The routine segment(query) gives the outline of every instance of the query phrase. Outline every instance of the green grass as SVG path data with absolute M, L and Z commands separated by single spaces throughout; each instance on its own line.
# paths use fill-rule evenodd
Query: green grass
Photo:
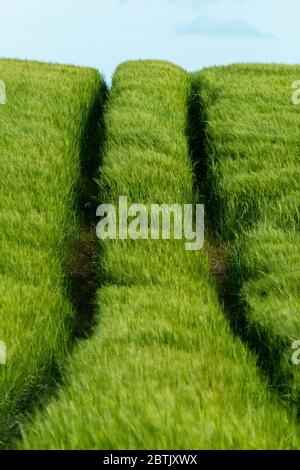
M 208 261 L 202 252 L 186 252 L 182 241 L 128 241 L 102 242 L 99 275 L 102 286 L 98 295 L 98 322 L 92 338 L 79 344 L 76 351 L 68 360 L 64 385 L 56 398 L 23 429 L 23 440 L 18 446 L 27 449 L 187 449 L 296 448 L 298 444 L 292 415 L 277 403 L 266 382 L 259 374 L 254 357 L 232 333 L 218 301 L 216 289 L 209 273 Z M 200 197 L 195 189 L 192 164 L 188 149 L 186 133 L 188 117 L 187 105 L 190 88 L 190 77 L 182 70 L 165 62 L 130 62 L 121 66 L 114 77 L 110 99 L 106 114 L 107 139 L 99 182 L 102 202 L 117 203 L 120 195 L 127 195 L 131 202 L 158 203 L 196 203 Z
M 292 363 L 292 343 L 300 338 L 300 303 L 299 294 L 300 260 L 299 248 L 300 240 L 299 234 L 262 226 L 258 229 L 252 231 L 242 240 L 238 243 L 233 257 L 230 263 L 230 282 L 231 288 L 238 292 L 238 297 L 233 296 L 232 303 L 236 303 L 237 325 L 243 325 L 243 336 L 252 346 L 258 350 L 262 367 L 270 374 L 273 384 L 283 396 L 299 405 L 300 397 L 300 375 L 299 366 Z
M 235 65 L 237 66 L 209 68 L 193 76 L 193 108 L 198 110 L 198 138 L 204 139 L 202 150 L 205 155 L 205 175 L 211 225 L 229 256 L 227 295 L 233 323 L 240 333 L 258 353 L 261 365 L 271 376 L 273 385 L 287 398 L 299 404 L 300 396 L 300 369 L 292 363 L 292 342 L 300 337 L 299 280 L 300 271 L 299 240 L 300 177 L 299 156 L 300 108 L 291 104 L 292 84 L 300 74 L 300 66 L 273 66 Z
M 0 339 L 6 343 L 8 353 L 7 364 L 0 367 L 0 447 L 7 446 L 17 430 L 23 414 L 37 401 L 40 394 L 46 395 L 57 378 L 75 327 L 75 312 L 70 297 L 70 286 L 68 272 L 69 255 L 80 232 L 79 200 L 84 189 L 82 165 L 88 165 L 89 157 L 85 152 L 88 147 L 86 128 L 91 125 L 95 106 L 99 107 L 101 81 L 97 71 L 90 69 L 8 60 L 0 60 L 0 77 L 7 85 L 7 103 L 0 108 L 0 161 L 1 169 L 0 192 L 0 222 L 1 228 L 0 263 Z
M 220 236 L 225 241 L 234 239 L 240 231 L 250 228 L 259 221 L 271 221 L 288 229 L 299 230 L 299 186 L 300 182 L 299 151 L 300 108 L 291 104 L 292 84 L 300 73 L 300 66 L 279 66 L 233 65 L 235 66 L 210 68 L 193 75 L 195 95 L 199 107 L 201 126 L 206 128 L 200 138 L 204 140 L 206 159 L 206 189 L 210 205 L 211 215 L 214 225 Z

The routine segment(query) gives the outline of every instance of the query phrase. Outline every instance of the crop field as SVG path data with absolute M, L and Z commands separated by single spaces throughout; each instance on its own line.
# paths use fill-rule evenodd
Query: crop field
M 6 343 L 8 354 L 6 365 L 0 365 L 0 448 L 28 449 L 299 449 L 300 440 L 298 420 L 300 376 L 292 360 L 292 343 L 300 338 L 299 161 L 300 108 L 291 104 L 291 85 L 300 75 L 300 67 L 242 65 L 209 68 L 192 74 L 166 61 L 131 61 L 118 66 L 109 91 L 96 70 L 67 66 L 0 60 L 0 76 L 7 88 L 7 104 L 0 106 L 1 223 L 0 266 L 0 340 Z M 144 237 L 97 240 L 96 207 L 103 203 L 117 208 L 121 196 L 127 196 L 128 203 L 150 208 L 152 204 L 205 205 L 205 241 L 203 250 L 188 251 L 184 239 L 148 239 Z
M 101 87 L 99 74 L 94 70 L 5 60 L 0 60 L 0 76 L 6 84 L 8 98 L 0 113 L 0 164 L 1 168 L 0 197 L 1 240 L 0 245 L 0 338 L 5 342 L 8 353 L 7 364 L 0 369 L 0 446 L 4 446 L 13 434 L 23 410 L 28 409 L 41 393 L 45 393 L 58 375 L 75 326 L 75 312 L 70 298 L 67 271 L 68 255 L 81 227 L 76 206 L 82 183 L 81 163 L 84 158 L 83 149 L 85 138 L 84 131 L 98 98 Z
M 300 240 L 299 236 L 300 218 L 300 164 L 299 151 L 300 109 L 291 104 L 291 85 L 300 73 L 300 66 L 254 66 L 243 66 L 219 67 L 205 70 L 193 76 L 194 101 L 198 104 L 198 124 L 202 131 L 205 158 L 206 190 L 210 203 L 211 225 L 228 254 L 227 299 L 235 328 L 257 352 L 262 366 L 270 375 L 273 387 L 277 388 L 282 397 L 299 405 L 300 395 L 300 381 L 299 368 L 292 363 L 292 342 L 299 340 L 300 324 Z

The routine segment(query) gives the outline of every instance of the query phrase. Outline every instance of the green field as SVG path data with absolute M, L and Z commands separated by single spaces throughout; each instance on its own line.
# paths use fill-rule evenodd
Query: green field
M 99 74 L 94 70 L 16 61 L 0 60 L 0 77 L 5 81 L 8 95 L 7 102 L 0 110 L 0 163 L 1 167 L 0 198 L 1 241 L 0 246 L 0 339 L 6 343 L 8 353 L 7 364 L 0 369 L 0 447 L 4 446 L 14 433 L 18 425 L 20 414 L 38 400 L 39 394 L 45 394 L 58 378 L 62 364 L 76 325 L 76 314 L 70 294 L 71 287 L 68 272 L 69 256 L 80 233 L 79 200 L 84 188 L 82 165 L 86 165 L 90 156 L 85 154 L 86 140 L 92 140 L 86 133 L 87 126 L 92 126 L 91 119 L 99 102 L 102 87 Z
M 0 280 L 1 339 L 8 345 L 8 363 L 0 368 L 0 442 L 2 448 L 38 449 L 299 449 L 299 431 L 296 417 L 300 386 L 297 366 L 291 363 L 293 340 L 300 338 L 299 265 L 299 151 L 300 109 L 291 104 L 291 83 L 300 76 L 300 67 L 243 65 L 211 68 L 191 75 L 169 62 L 148 61 L 128 62 L 117 68 L 106 104 L 106 87 L 98 73 L 90 69 L 1 60 L 0 77 L 7 84 L 8 103 L 0 108 L 1 215 Z M 97 218 L 92 217 L 97 205 L 103 202 L 118 205 L 119 196 L 128 196 L 128 203 L 157 204 L 206 204 L 205 248 L 201 251 L 186 251 L 184 240 L 100 240 L 95 248 Z M 97 169 L 97 195 L 93 186 Z M 97 278 L 93 279 L 90 271 L 97 271 Z M 90 286 L 97 284 L 97 295 Z
M 299 405 L 300 395 L 300 379 L 299 368 L 292 363 L 292 342 L 299 339 L 300 329 L 300 240 L 299 236 L 300 218 L 300 159 L 299 154 L 300 108 L 291 104 L 291 85 L 300 74 L 300 66 L 245 66 L 207 69 L 193 76 L 194 107 L 198 106 L 198 125 L 202 130 L 205 159 L 205 184 L 212 229 L 222 245 L 228 261 L 227 283 L 224 287 L 226 299 L 234 327 L 258 354 L 261 365 L 270 376 L 273 387 L 277 388 L 282 397 Z

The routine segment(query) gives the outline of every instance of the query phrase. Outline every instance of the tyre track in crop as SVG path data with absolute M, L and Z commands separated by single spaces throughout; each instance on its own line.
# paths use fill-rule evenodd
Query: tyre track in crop
M 105 140 L 105 126 L 104 111 L 109 92 L 107 86 L 103 83 L 99 88 L 99 92 L 90 111 L 90 115 L 83 133 L 81 144 L 81 183 L 77 201 L 77 211 L 81 229 L 71 251 L 67 271 L 70 284 L 70 295 L 76 313 L 75 338 L 85 338 L 91 335 L 95 321 L 95 312 L 94 305 L 98 284 L 99 244 L 96 235 L 96 210 L 99 202 L 98 193 L 98 186 L 96 181 L 101 164 L 102 150 Z

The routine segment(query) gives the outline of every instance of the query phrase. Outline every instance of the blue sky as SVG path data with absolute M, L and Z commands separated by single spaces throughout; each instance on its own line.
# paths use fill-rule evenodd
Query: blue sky
M 0 57 L 13 57 L 92 66 L 96 67 L 110 80 L 112 73 L 118 64 L 129 59 L 153 58 L 170 60 L 190 70 L 197 70 L 204 66 L 226 64 L 234 62 L 271 62 L 300 63 L 300 0 L 294 0 L 38 0 L 0 0 Z

